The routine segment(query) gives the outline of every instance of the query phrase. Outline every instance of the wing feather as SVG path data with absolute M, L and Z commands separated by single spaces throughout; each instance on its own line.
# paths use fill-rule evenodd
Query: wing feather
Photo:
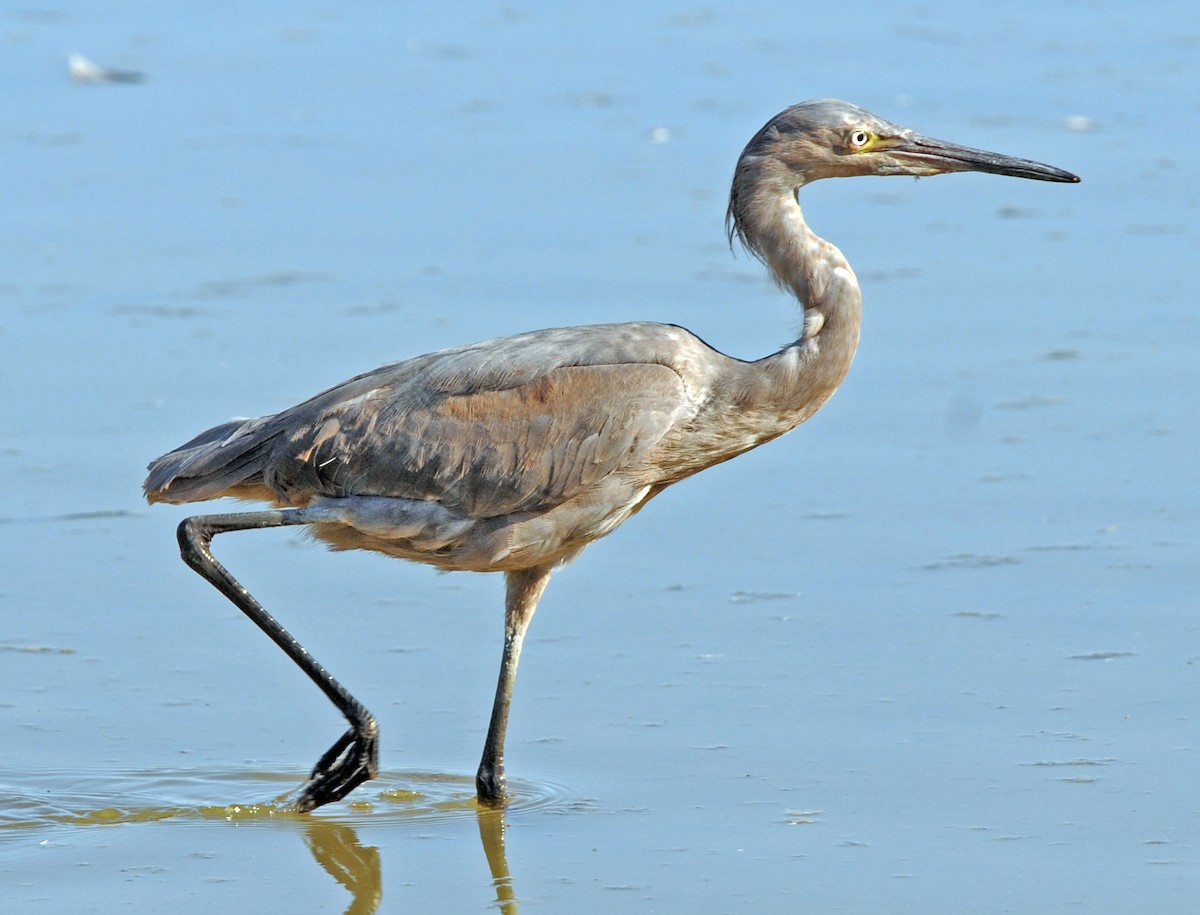
M 295 503 L 314 496 L 366 495 L 437 501 L 465 517 L 482 518 L 547 509 L 568 500 L 616 471 L 639 466 L 639 460 L 670 426 L 684 399 L 679 375 L 662 365 L 559 366 L 532 380 L 499 389 L 485 389 L 434 398 L 409 396 L 404 387 L 380 393 L 381 397 L 334 404 L 278 444 L 262 472 L 267 486 Z
M 631 324 L 555 329 L 495 340 L 409 359 L 361 375 L 274 416 L 220 425 L 152 463 L 145 487 L 150 501 L 189 502 L 229 495 L 300 506 L 319 496 L 377 496 L 436 501 L 462 517 L 483 518 L 546 510 L 575 497 L 615 473 L 644 485 L 647 455 L 672 426 L 695 409 L 694 397 L 671 362 L 682 352 L 712 351 L 684 330 L 667 325 Z

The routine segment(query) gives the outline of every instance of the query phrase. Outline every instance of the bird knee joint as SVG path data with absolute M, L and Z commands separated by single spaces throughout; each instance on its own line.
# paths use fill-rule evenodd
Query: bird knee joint
M 213 534 L 197 515 L 182 520 L 177 529 L 177 538 L 182 556 L 186 561 L 191 557 L 202 556 L 208 553 Z

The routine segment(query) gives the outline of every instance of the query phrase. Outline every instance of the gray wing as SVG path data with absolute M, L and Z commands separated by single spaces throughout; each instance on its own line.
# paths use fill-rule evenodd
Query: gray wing
M 576 497 L 614 473 L 625 474 L 633 485 L 652 484 L 655 470 L 647 462 L 655 444 L 690 408 L 688 391 L 668 355 L 686 332 L 662 325 L 615 325 L 538 332 L 405 360 L 356 378 L 275 416 L 219 426 L 152 464 L 146 487 L 151 501 L 193 501 L 225 494 L 301 506 L 315 496 L 369 495 L 435 501 L 463 517 L 484 518 L 548 509 Z

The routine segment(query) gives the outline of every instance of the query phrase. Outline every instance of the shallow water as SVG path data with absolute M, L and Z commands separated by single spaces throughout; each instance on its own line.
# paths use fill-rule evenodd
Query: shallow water
M 1196 707 L 1200 674 L 1196 278 L 1198 170 L 1183 138 L 1196 118 L 1200 24 L 1190 4 L 1168 3 L 1152 18 L 1121 4 L 927 6 L 762 4 L 696 7 L 649 3 L 543 9 L 465 3 L 441 14 L 301 3 L 269 8 L 126 4 L 12 9 L 2 14 L 0 277 L 0 466 L 9 482 L 0 505 L 0 887 L 19 911 L 201 910 L 340 911 L 1189 911 L 1200 890 Z M 859 358 L 839 396 L 799 432 L 683 484 L 555 577 L 529 634 L 510 728 L 508 770 L 518 796 L 503 819 L 477 813 L 470 790 L 500 656 L 501 582 L 494 576 L 448 575 L 372 556 L 328 553 L 284 530 L 221 539 L 219 556 L 381 719 L 383 778 L 307 819 L 279 805 L 342 727 L 327 703 L 238 613 L 178 561 L 172 529 L 187 510 L 140 503 L 144 462 L 216 421 L 273 411 L 379 363 L 483 337 L 551 325 L 637 319 L 679 322 L 735 356 L 759 356 L 789 339 L 796 315 L 747 256 L 730 257 L 721 230 L 728 176 L 745 139 L 783 105 L 819 95 L 839 95 L 932 135 L 1046 161 L 1083 175 L 1077 188 L 980 176 L 819 183 L 802 195 L 812 225 L 844 249 L 864 285 L 865 322 Z M 139 84 L 71 85 L 64 61 L 76 49 L 103 64 L 146 74 Z

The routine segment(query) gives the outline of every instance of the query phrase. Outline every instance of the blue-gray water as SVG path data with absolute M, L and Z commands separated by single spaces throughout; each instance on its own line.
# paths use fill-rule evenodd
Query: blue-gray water
M 935 4 L 640 3 L 553 6 L 457 3 L 429 13 L 378 3 L 9 5 L 0 18 L 0 466 L 6 483 L 0 510 L 0 881 L 6 903 L 22 911 L 194 910 L 528 912 L 1191 911 L 1200 892 L 1198 537 L 1198 172 L 1190 136 L 1200 114 L 1200 19 L 1191 3 Z M 1084 177 L 1076 188 L 983 176 L 825 182 L 803 192 L 810 223 L 844 249 L 865 286 L 864 341 L 848 381 L 826 409 L 794 434 L 679 486 L 555 577 L 529 634 L 510 728 L 509 771 L 518 789 L 500 849 L 495 821 L 476 822 L 469 799 L 501 646 L 501 581 L 357 555 L 334 555 L 285 531 L 222 537 L 216 550 L 297 636 L 378 714 L 385 777 L 307 821 L 229 807 L 265 802 L 294 785 L 342 727 L 324 699 L 237 611 L 178 561 L 173 528 L 188 509 L 144 506 L 138 495 L 144 462 L 223 418 L 272 412 L 375 364 L 483 337 L 560 324 L 649 319 L 681 323 L 735 356 L 761 356 L 791 338 L 796 313 L 747 256 L 731 257 L 721 231 L 727 182 L 741 146 L 770 115 L 796 100 L 841 96 L 932 135 L 1053 163 Z M 124 85 L 73 85 L 65 61 L 72 51 L 146 77 Z

